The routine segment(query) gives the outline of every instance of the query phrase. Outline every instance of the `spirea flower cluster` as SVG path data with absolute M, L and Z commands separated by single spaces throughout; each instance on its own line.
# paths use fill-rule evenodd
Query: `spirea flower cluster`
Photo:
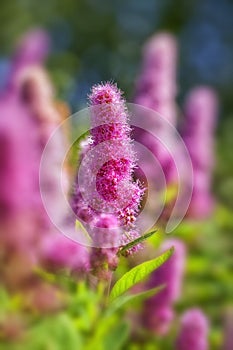
M 90 225 L 91 229 L 91 233 L 95 245 L 100 246 L 106 245 L 110 247 L 119 246 L 138 236 L 135 223 L 139 212 L 144 189 L 140 182 L 133 180 L 133 175 L 136 164 L 136 156 L 130 136 L 130 127 L 128 123 L 128 113 L 125 102 L 120 91 L 115 84 L 109 83 L 105 83 L 93 87 L 89 96 L 91 119 L 90 141 L 88 146 L 86 145 L 82 153 L 82 165 L 86 171 L 80 187 L 76 180 L 73 207 L 76 214 L 79 218 Z M 106 228 L 104 223 L 102 227 L 99 223 L 99 218 L 103 215 L 110 217 L 113 224 L 111 234 L 111 225 Z M 82 189 L 93 189 L 86 194 L 84 199 Z M 102 230 L 105 234 L 97 233 Z

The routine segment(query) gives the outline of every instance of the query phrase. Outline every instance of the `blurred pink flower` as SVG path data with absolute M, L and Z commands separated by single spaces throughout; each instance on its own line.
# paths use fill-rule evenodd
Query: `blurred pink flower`
M 32 65 L 39 65 L 43 64 L 48 55 L 50 47 L 50 39 L 47 33 L 42 29 L 38 28 L 30 31 L 20 38 L 15 54 L 12 60 L 12 66 L 9 79 L 9 88 L 17 88 L 18 84 L 17 79 L 18 81 L 18 76 L 22 70 L 22 69 L 30 67 Z
M 193 90 L 188 96 L 185 106 L 185 112 L 186 118 L 183 129 L 182 135 L 192 161 L 194 178 L 192 198 L 188 212 L 188 216 L 194 218 L 203 219 L 207 217 L 212 213 L 214 205 L 214 200 L 211 193 L 211 180 L 214 163 L 214 133 L 217 120 L 217 112 L 218 106 L 216 94 L 213 90 L 207 87 L 200 87 Z
M 176 350 L 208 350 L 208 334 L 209 328 L 207 319 L 203 312 L 199 309 L 190 309 L 183 314 L 181 321 L 181 328 L 176 343 Z
M 30 119 L 29 111 L 21 104 L 17 97 L 9 93 L 0 99 L 0 106 L 2 114 L 0 120 L 0 137 L 1 143 L 0 156 L 1 160 L 0 183 L 1 213 L 4 215 L 11 214 L 16 211 L 21 211 L 29 208 L 35 199 L 34 193 L 37 188 L 37 182 L 35 178 L 35 168 L 38 157 L 38 151 L 35 139 L 36 131 Z
M 48 52 L 48 35 L 41 30 L 27 34 L 20 45 L 13 61 L 13 68 L 10 78 L 10 83 L 0 100 L 0 107 L 3 113 L 0 122 L 1 148 L 0 193 L 1 215 L 2 222 L 0 239 L 4 258 L 11 270 L 4 269 L 5 280 L 13 283 L 10 272 L 17 274 L 18 278 L 24 280 L 24 275 L 19 270 L 21 258 L 23 253 L 27 262 L 27 272 L 33 274 L 33 267 L 45 258 L 43 254 L 48 254 L 48 244 L 54 240 L 54 247 L 59 246 L 57 260 L 62 260 L 59 254 L 63 253 L 63 263 L 67 262 L 67 268 L 80 266 L 83 262 L 85 269 L 88 262 L 85 258 L 84 248 L 59 236 L 56 229 L 51 222 L 42 204 L 39 182 L 39 176 L 40 160 L 45 146 L 51 134 L 60 122 L 61 117 L 56 108 L 54 102 L 53 88 L 46 72 L 41 65 Z M 47 156 L 48 167 L 46 168 L 47 172 L 41 181 L 41 185 L 49 191 L 50 200 L 55 209 L 59 211 L 58 190 L 57 185 L 61 170 L 58 165 L 62 153 L 62 149 L 65 145 L 65 139 L 64 135 L 57 133 L 56 141 Z M 50 254 L 55 258 L 55 250 Z M 83 252 L 83 260 L 80 253 Z
M 135 135 L 137 140 L 151 150 L 162 167 L 166 179 L 169 183 L 174 180 L 174 176 L 170 177 L 170 172 L 174 173 L 175 165 L 172 157 L 166 147 L 159 139 L 161 134 L 168 132 L 171 127 L 169 124 L 176 126 L 177 110 L 175 100 L 177 90 L 176 81 L 177 46 L 176 40 L 170 33 L 160 33 L 153 36 L 146 44 L 143 51 L 143 59 L 141 73 L 136 83 L 136 90 L 134 102 L 138 104 L 151 109 L 160 114 L 164 121 L 161 126 L 161 121 L 156 119 L 156 114 L 147 112 L 145 123 L 147 123 L 153 134 L 159 138 L 149 135 L 143 130 L 138 131 Z M 151 174 L 152 180 L 157 174 L 153 171 L 155 175 Z M 145 163 L 144 167 L 148 166 Z
M 0 120 L 0 137 L 1 141 L 0 160 L 1 164 L 0 177 L 0 195 L 1 217 L 0 242 L 2 258 L 2 267 L 1 276 L 4 282 L 8 287 L 13 288 L 20 286 L 32 276 L 34 266 L 38 263 L 37 244 L 41 237 L 41 233 L 38 229 L 39 222 L 41 221 L 41 215 L 38 210 L 38 203 L 40 199 L 38 176 L 39 151 L 36 139 L 37 132 L 30 118 L 30 114 L 27 108 L 21 102 L 17 95 L 7 92 L 0 100 L 0 108 L 2 112 Z
M 176 124 L 176 108 L 174 102 L 177 88 L 176 85 L 176 74 L 177 52 L 177 44 L 175 39 L 170 33 L 160 33 L 153 36 L 146 44 L 143 51 L 143 55 L 142 72 L 136 84 L 136 90 L 135 103 L 141 104 L 156 111 L 173 124 Z

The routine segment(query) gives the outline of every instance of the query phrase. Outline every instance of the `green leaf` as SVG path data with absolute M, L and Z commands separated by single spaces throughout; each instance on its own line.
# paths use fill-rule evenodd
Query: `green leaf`
M 120 249 L 118 253 L 119 256 L 120 254 L 124 255 L 124 252 L 131 248 L 139 243 L 143 242 L 145 240 L 150 237 L 156 232 L 157 232 L 157 230 L 153 230 L 153 231 L 147 233 L 137 238 L 131 242 L 127 244 L 120 248 Z
M 173 246 L 171 248 L 163 253 L 163 254 L 156 258 L 145 262 L 135 267 L 126 273 L 116 282 L 111 291 L 110 296 L 110 301 L 114 300 L 125 292 L 130 288 L 142 280 L 153 271 L 163 264 L 172 254 L 174 250 Z
M 108 309 L 106 313 L 106 316 L 108 316 L 115 312 L 115 311 L 119 309 L 127 303 L 131 302 L 132 301 L 139 300 L 141 301 L 145 299 L 155 295 L 164 289 L 165 285 L 161 285 L 159 286 L 149 290 L 144 291 L 140 293 L 137 293 L 128 295 L 124 295 L 120 297 L 115 300 L 110 304 Z

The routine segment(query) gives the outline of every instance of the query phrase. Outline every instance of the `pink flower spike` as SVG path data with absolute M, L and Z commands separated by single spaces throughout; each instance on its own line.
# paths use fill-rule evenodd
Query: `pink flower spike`
M 84 220 L 88 225 L 90 231 L 90 235 L 94 238 L 94 246 L 104 248 L 121 247 L 121 239 L 120 234 L 124 236 L 124 232 L 136 231 L 136 223 L 139 212 L 141 201 L 145 190 L 138 180 L 133 179 L 134 170 L 136 165 L 136 156 L 130 135 L 131 129 L 128 122 L 129 116 L 122 93 L 115 84 L 108 82 L 93 87 L 89 96 L 90 106 L 91 127 L 90 131 L 91 141 L 82 153 L 81 158 L 81 163 L 74 187 L 75 189 L 72 206 L 76 216 L 84 207 L 93 213 L 93 218 L 89 221 Z M 117 222 L 112 226 L 100 226 L 98 222 L 107 221 L 111 220 Z
M 181 327 L 180 332 L 177 339 L 176 346 L 176 350 L 208 350 L 208 334 L 209 328 L 208 321 L 202 310 L 193 308 L 187 311 L 183 315 L 181 321 Z
M 200 220 L 208 218 L 213 213 L 214 205 L 214 199 L 211 192 L 212 173 L 215 161 L 214 158 L 214 134 L 217 120 L 218 104 L 218 100 L 216 94 L 211 88 L 201 86 L 192 90 L 187 97 L 185 105 L 185 111 L 186 119 L 183 128 L 182 136 L 190 155 L 193 167 L 193 193 L 187 216 L 191 218 Z

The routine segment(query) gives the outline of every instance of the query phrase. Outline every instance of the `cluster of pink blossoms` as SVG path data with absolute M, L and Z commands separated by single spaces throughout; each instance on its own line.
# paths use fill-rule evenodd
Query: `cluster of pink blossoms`
M 115 84 L 105 83 L 93 87 L 89 97 L 91 118 L 90 143 L 85 148 L 82 153 L 82 165 L 86 170 L 84 178 L 80 186 L 76 180 L 73 204 L 73 208 L 78 218 L 89 224 L 91 228 L 91 234 L 94 241 L 94 245 L 112 247 L 120 246 L 138 237 L 135 223 L 139 212 L 144 189 L 140 182 L 133 180 L 133 175 L 136 164 L 136 157 L 130 135 L 131 130 L 128 121 L 128 112 L 121 91 L 117 88 Z M 103 222 L 103 217 L 108 219 L 107 231 L 104 222 L 101 228 L 99 221 Z M 112 239 L 113 235 L 109 233 L 109 229 L 115 231 L 115 239 Z M 99 233 L 102 229 L 103 234 Z M 85 190 L 85 198 L 83 195 Z M 112 221 L 111 225 L 108 223 Z

